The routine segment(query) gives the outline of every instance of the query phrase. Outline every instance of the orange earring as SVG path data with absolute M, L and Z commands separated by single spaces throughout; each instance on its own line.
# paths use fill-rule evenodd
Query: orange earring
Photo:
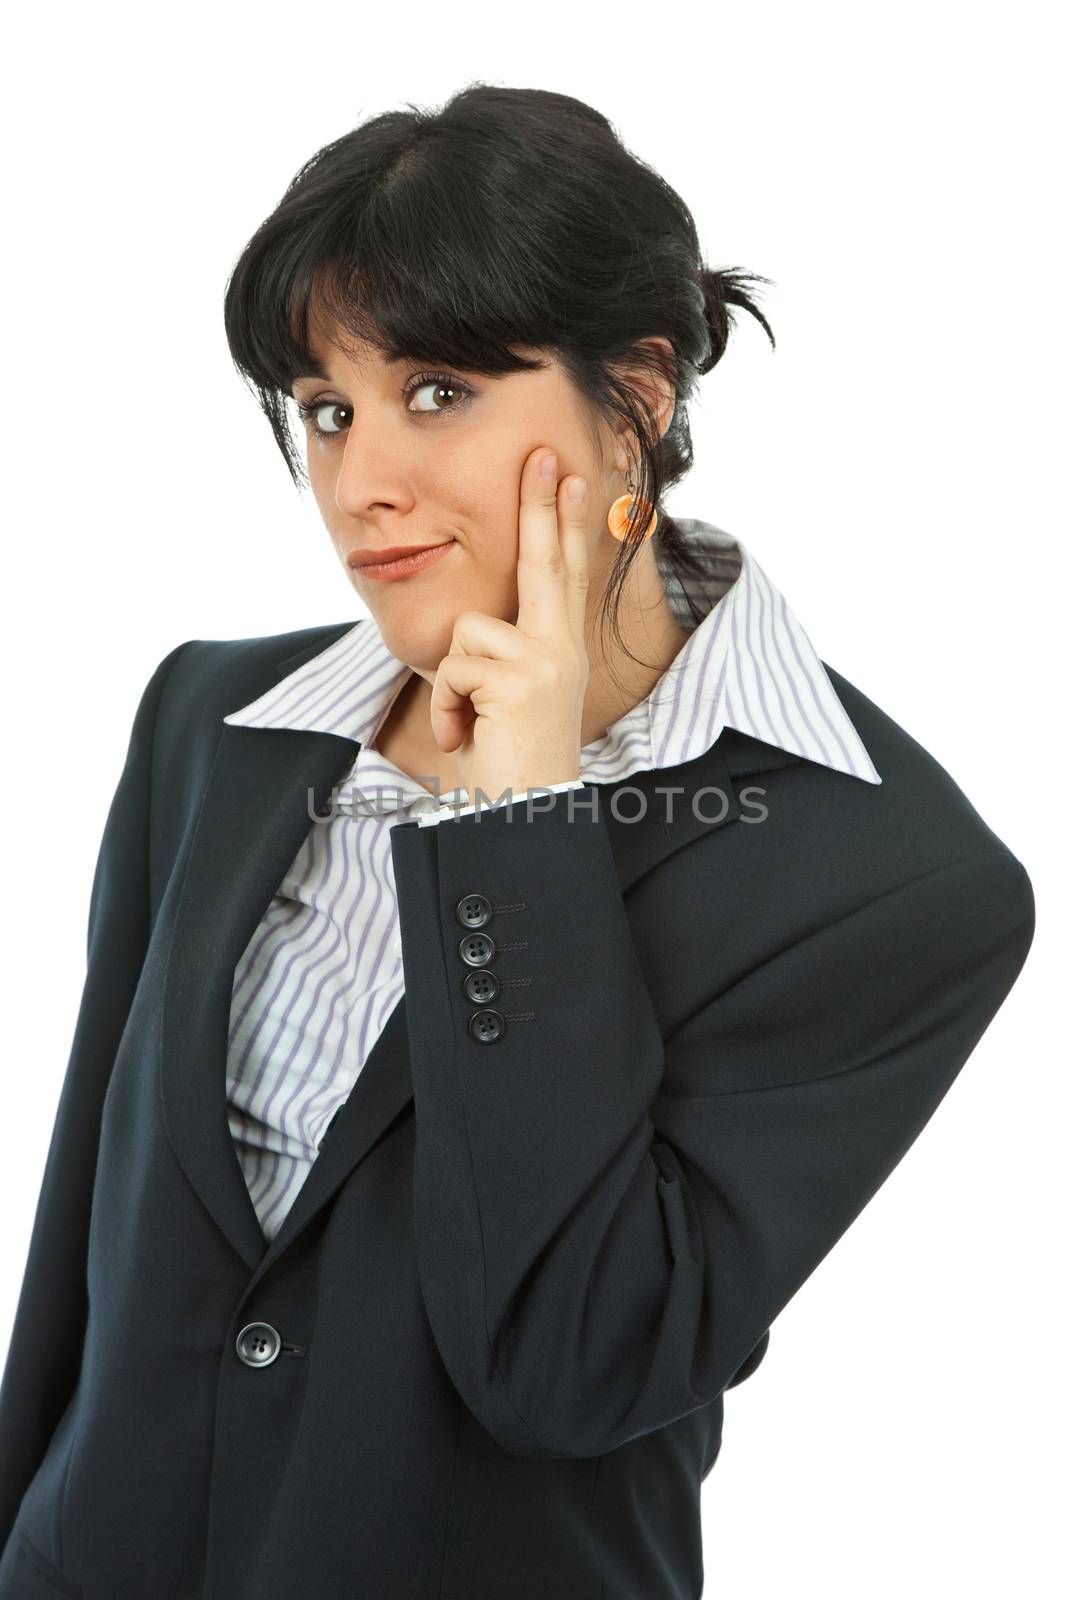
M 608 512 L 607 521 L 608 527 L 614 538 L 620 541 L 625 541 L 637 520 L 640 509 L 648 504 L 634 495 L 632 491 L 621 496 L 613 503 Z M 650 523 L 643 537 L 647 540 L 654 533 L 658 522 L 658 513 L 653 509 Z

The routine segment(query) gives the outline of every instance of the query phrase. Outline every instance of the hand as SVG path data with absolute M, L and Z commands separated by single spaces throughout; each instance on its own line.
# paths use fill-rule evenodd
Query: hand
M 440 751 L 454 755 L 470 801 L 478 801 L 481 788 L 489 803 L 530 789 L 580 777 L 581 721 L 589 670 L 584 631 L 588 577 L 586 537 L 588 493 L 575 502 L 566 493 L 574 475 L 558 485 L 554 451 L 539 446 L 525 461 L 520 485 L 518 577 L 519 610 L 515 625 L 483 612 L 465 611 L 456 616 L 450 652 L 439 664 L 430 702 L 431 728 Z M 541 464 L 552 462 L 551 476 L 541 476 Z

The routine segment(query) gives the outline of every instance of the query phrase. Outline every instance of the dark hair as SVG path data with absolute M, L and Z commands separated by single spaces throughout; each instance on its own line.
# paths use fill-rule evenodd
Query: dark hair
M 706 557 L 690 547 L 658 501 L 691 468 L 693 456 L 686 406 L 697 377 L 709 372 L 723 356 L 737 306 L 754 315 L 775 345 L 772 329 L 743 286 L 774 280 L 703 265 L 693 215 L 668 182 L 624 147 L 607 118 L 578 99 L 547 90 L 504 87 L 477 82 L 461 89 L 437 112 L 414 107 L 382 113 L 323 147 L 298 170 L 275 209 L 244 248 L 225 288 L 225 330 L 233 361 L 256 395 L 297 487 L 307 482 L 286 409 L 295 377 L 319 371 L 308 343 L 310 327 L 320 312 L 340 331 L 376 346 L 387 359 L 409 359 L 492 375 L 541 367 L 512 348 L 526 345 L 553 355 L 572 384 L 589 419 L 624 420 L 638 445 L 631 486 L 645 503 L 612 569 L 602 604 L 619 645 L 618 613 L 622 587 L 655 507 L 661 558 L 679 581 L 703 576 Z M 675 387 L 675 413 L 662 439 L 639 382 L 656 373 Z M 672 353 L 640 340 L 666 337 Z M 695 625 L 703 614 L 686 594 Z

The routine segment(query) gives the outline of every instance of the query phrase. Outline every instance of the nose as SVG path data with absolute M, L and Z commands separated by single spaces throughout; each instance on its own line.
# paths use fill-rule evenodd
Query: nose
M 406 511 L 411 506 L 409 447 L 400 429 L 394 427 L 382 417 L 363 414 L 358 426 L 352 425 L 345 440 L 334 492 L 336 507 L 347 519 L 364 520 L 387 510 Z

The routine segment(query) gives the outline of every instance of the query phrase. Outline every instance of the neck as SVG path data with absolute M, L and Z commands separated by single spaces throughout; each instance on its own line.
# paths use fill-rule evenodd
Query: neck
M 634 661 L 622 650 L 607 624 L 602 628 L 596 615 L 607 574 L 607 566 L 591 575 L 587 616 L 587 649 L 590 671 L 582 719 L 581 739 L 583 747 L 604 735 L 610 725 L 645 698 L 690 637 L 674 619 L 664 591 L 650 540 L 645 542 L 630 568 L 619 603 L 618 626 L 624 644 L 639 660 Z

